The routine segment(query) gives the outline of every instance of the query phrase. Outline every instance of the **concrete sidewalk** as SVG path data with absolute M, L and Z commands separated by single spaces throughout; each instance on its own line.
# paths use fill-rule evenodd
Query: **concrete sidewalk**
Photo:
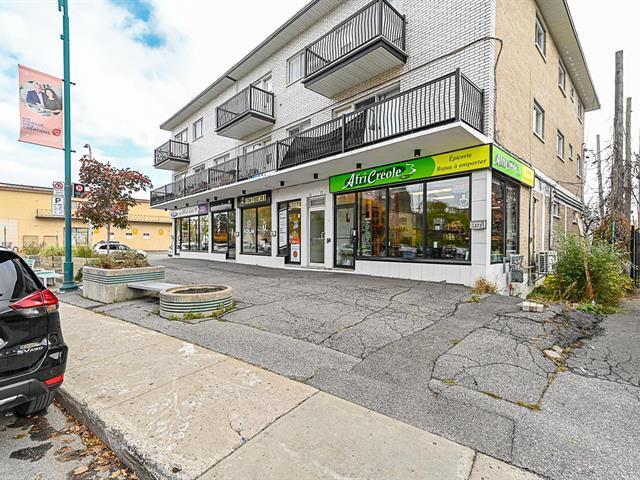
M 220 354 L 147 329 L 74 306 L 61 304 L 61 314 L 64 334 L 70 350 L 67 373 L 59 397 L 63 404 L 97 434 L 143 479 L 264 479 L 291 480 L 332 479 L 532 480 L 539 478 L 450 441 L 284 377 Z

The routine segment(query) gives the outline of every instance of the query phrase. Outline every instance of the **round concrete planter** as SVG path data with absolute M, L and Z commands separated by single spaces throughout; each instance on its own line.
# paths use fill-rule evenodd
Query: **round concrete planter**
M 167 289 L 160 292 L 160 315 L 165 318 L 183 318 L 188 314 L 196 314 L 204 317 L 211 316 L 216 312 L 233 306 L 233 288 L 222 285 L 189 285 Z

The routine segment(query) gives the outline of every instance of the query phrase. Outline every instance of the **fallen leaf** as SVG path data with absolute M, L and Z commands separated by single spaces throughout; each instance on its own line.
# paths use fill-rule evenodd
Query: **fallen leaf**
M 78 467 L 73 471 L 74 475 L 79 475 L 85 473 L 89 470 L 89 467 L 85 465 L 83 465 Z

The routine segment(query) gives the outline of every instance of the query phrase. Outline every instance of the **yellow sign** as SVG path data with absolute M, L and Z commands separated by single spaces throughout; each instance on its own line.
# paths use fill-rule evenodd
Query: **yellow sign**
M 132 230 L 132 234 L 135 235 L 139 234 L 138 233 L 138 229 L 137 228 L 133 228 Z
M 163 229 L 159 229 L 158 231 L 158 235 L 161 236 L 165 235 L 164 234 L 164 230 Z

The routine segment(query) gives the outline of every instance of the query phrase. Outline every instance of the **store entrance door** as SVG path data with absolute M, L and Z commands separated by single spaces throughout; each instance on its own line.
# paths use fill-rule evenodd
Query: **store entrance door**
M 320 210 L 309 210 L 309 249 L 310 253 L 309 262 L 311 266 L 323 267 L 325 259 L 325 213 L 324 208 Z
M 230 211 L 218 212 L 213 214 L 214 227 L 213 232 L 213 253 L 225 253 L 227 259 L 236 259 L 236 240 L 235 233 L 236 227 L 235 214 L 235 210 Z
M 355 238 L 356 234 L 355 225 L 355 194 L 336 195 L 335 220 L 335 267 L 342 268 L 355 269 Z

